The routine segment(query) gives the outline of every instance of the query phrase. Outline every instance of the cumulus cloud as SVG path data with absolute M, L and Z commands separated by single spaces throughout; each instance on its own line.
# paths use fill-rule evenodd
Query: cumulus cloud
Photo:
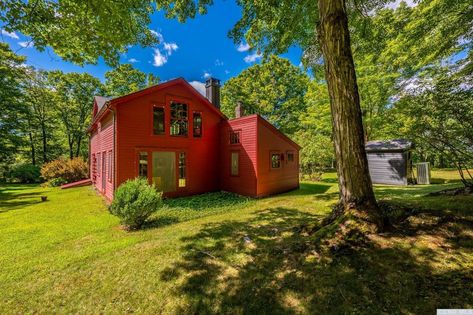
M 153 66 L 158 67 L 163 66 L 168 60 L 167 56 L 163 55 L 160 51 L 159 49 L 154 49 L 153 62 Z
M 237 48 L 238 51 L 240 52 L 244 52 L 249 50 L 250 48 L 249 44 L 245 43 L 240 43 L 238 47 Z
M 14 32 L 9 32 L 3 29 L 1 30 L 1 34 L 14 39 L 19 39 L 18 35 Z
M 21 42 L 18 42 L 19 45 L 24 48 L 29 48 L 33 47 L 33 42 L 29 41 L 25 41 Z
M 156 31 L 152 30 L 149 31 L 160 41 L 158 42 L 162 43 L 164 40 L 163 35 L 160 33 Z
M 256 61 L 261 58 L 262 58 L 262 55 L 259 53 L 252 53 L 254 54 L 247 55 L 244 59 L 245 62 L 248 63 L 252 63 Z
M 198 81 L 192 81 L 188 83 L 195 88 L 198 92 L 204 96 L 206 95 L 206 92 L 205 83 Z
M 168 57 L 169 56 L 171 55 L 173 51 L 177 50 L 179 48 L 177 44 L 172 42 L 173 43 L 168 43 L 164 42 L 164 48 L 167 53 Z
M 140 61 L 134 58 L 131 58 L 127 61 L 131 63 L 136 63 Z
M 205 79 L 207 79 L 211 77 L 211 73 L 210 73 L 206 71 L 204 71 L 204 73 L 202 77 Z

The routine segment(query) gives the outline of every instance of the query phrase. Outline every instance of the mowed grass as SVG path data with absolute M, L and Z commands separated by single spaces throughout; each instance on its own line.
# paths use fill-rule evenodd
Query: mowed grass
M 369 243 L 357 249 L 321 255 L 305 249 L 311 238 L 300 234 L 297 227 L 320 219 L 329 213 L 338 196 L 335 174 L 326 174 L 321 182 L 303 182 L 299 190 L 259 200 L 253 200 L 226 193 L 213 193 L 195 197 L 167 200 L 165 208 L 152 218 L 143 231 L 127 232 L 119 227 L 118 219 L 110 215 L 103 201 L 88 187 L 65 190 L 28 185 L 0 185 L 0 309 L 2 314 L 99 313 L 207 314 L 212 313 L 246 314 L 433 313 L 436 308 L 473 308 L 473 196 L 425 196 L 429 192 L 460 186 L 454 171 L 434 172 L 434 178 L 446 179 L 440 184 L 407 187 L 375 186 L 378 198 L 414 208 L 416 213 L 394 231 L 370 237 Z M 48 196 L 48 202 L 40 202 L 40 195 Z

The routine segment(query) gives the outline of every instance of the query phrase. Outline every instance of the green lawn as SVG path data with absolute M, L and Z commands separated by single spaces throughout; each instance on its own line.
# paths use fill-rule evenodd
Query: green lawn
M 415 208 L 417 212 L 395 231 L 370 237 L 367 246 L 322 256 L 316 252 L 304 250 L 310 238 L 300 234 L 295 227 L 318 220 L 328 213 L 338 197 L 335 174 L 326 174 L 321 182 L 301 184 L 301 189 L 285 194 L 259 200 L 248 199 L 225 193 L 214 193 L 201 196 L 166 201 L 166 208 L 153 218 L 142 231 L 128 232 L 121 229 L 117 219 L 109 214 L 103 201 L 88 187 L 65 190 L 28 185 L 0 185 L 0 309 L 3 313 L 175 313 L 179 314 L 234 313 L 246 314 L 311 313 L 434 313 L 436 308 L 473 308 L 473 196 L 425 197 L 426 193 L 460 185 L 453 171 L 441 171 L 433 174 L 443 184 L 405 187 L 375 186 L 378 198 Z M 40 202 L 40 195 L 48 196 L 48 202 Z

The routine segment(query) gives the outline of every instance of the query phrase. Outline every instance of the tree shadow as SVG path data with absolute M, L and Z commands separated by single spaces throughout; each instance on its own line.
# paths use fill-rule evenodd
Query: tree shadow
M 170 216 L 157 216 L 157 217 L 150 218 L 152 219 L 146 221 L 141 228 L 143 230 L 152 229 L 166 226 L 178 223 L 180 221 L 178 218 Z
M 41 203 L 40 197 L 42 194 L 41 192 L 19 193 L 10 192 L 13 190 L 21 190 L 23 189 L 9 188 L 8 187 L 8 191 L 0 190 L 0 213 L 7 212 L 13 210 L 19 209 L 32 204 Z
M 168 208 L 173 209 L 177 209 L 188 208 L 199 211 L 207 209 L 210 207 L 223 207 L 236 206 L 243 203 L 248 202 L 250 198 L 238 195 L 233 193 L 227 192 L 215 192 L 192 196 L 188 197 L 184 197 L 168 199 L 164 199 L 164 203 Z
M 321 254 L 312 249 L 310 236 L 302 236 L 295 227 L 321 218 L 289 207 L 260 210 L 249 221 L 226 221 L 206 224 L 192 236 L 182 238 L 184 255 L 180 261 L 160 273 L 161 280 L 175 283 L 171 294 L 186 298 L 177 313 L 212 314 L 222 313 L 251 314 L 267 314 L 320 313 L 333 314 L 358 312 L 365 313 L 431 313 L 437 308 L 463 308 L 472 306 L 472 271 L 467 268 L 455 270 L 436 270 L 430 262 L 440 259 L 439 253 L 427 247 L 418 252 L 407 246 L 388 246 L 393 235 L 380 236 L 368 240 L 364 245 L 326 254 Z

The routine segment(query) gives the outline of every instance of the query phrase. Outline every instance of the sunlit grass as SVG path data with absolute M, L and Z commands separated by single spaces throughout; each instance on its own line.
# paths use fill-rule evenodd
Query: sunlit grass
M 424 227 L 431 219 L 421 217 L 411 222 L 421 227 L 413 235 L 395 234 L 374 237 L 371 246 L 362 251 L 339 256 L 335 254 L 329 261 L 315 253 L 304 251 L 304 239 L 293 229 L 301 224 L 318 220 L 330 212 L 331 206 L 337 202 L 338 192 L 335 174 L 324 174 L 322 182 L 303 182 L 299 190 L 267 198 L 256 200 L 225 193 L 216 193 L 166 201 L 164 209 L 151 218 L 143 231 L 127 232 L 120 229 L 118 219 L 109 214 L 103 200 L 89 187 L 64 190 L 27 185 L 0 186 L 0 306 L 2 313 L 176 313 L 181 314 L 204 313 L 249 313 L 253 314 L 298 313 L 433 313 L 437 307 L 472 308 L 472 228 L 466 220 L 471 217 L 473 200 L 472 196 L 426 197 L 426 193 L 460 185 L 451 170 L 433 173 L 448 179 L 452 183 L 409 187 L 375 186 L 378 198 L 415 206 L 422 210 L 453 214 L 462 218 L 446 225 Z M 40 195 L 46 195 L 49 201 L 41 202 Z

